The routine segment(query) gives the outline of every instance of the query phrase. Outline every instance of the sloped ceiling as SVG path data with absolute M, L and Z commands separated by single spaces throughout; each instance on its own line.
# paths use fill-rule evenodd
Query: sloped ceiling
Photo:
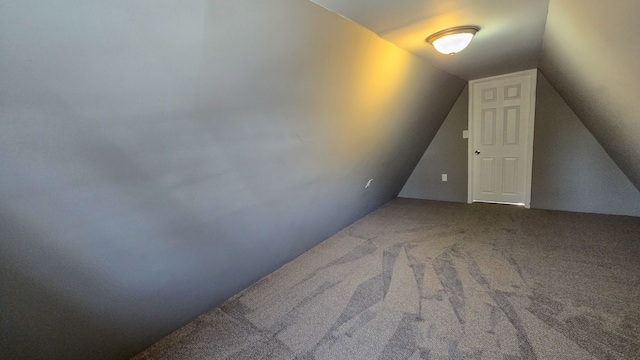
M 609 2 L 574 0 L 551 0 L 540 67 L 551 83 L 635 186 L 640 190 L 640 43 L 636 37 L 640 29 L 640 2 L 632 0 Z
M 539 67 L 556 89 L 636 187 L 640 189 L 640 54 L 640 42 L 635 38 L 640 28 L 640 2 L 631 0 L 611 2 L 575 0 L 489 0 L 480 2 L 472 0 L 395 0 L 312 0 L 317 3 L 366 27 L 394 44 L 428 60 L 437 67 L 468 80 Z M 423 40 L 436 31 L 459 25 L 475 25 L 482 27 L 468 48 L 453 56 L 441 55 Z
M 410 52 L 427 59 L 436 66 L 450 73 L 467 80 L 480 78 L 533 68 L 537 67 L 542 47 L 542 42 L 549 0 L 487 0 L 479 2 L 475 0 L 398 0 L 394 1 L 382 0 L 312 0 L 317 3 L 366 27 L 385 39 Z M 453 56 L 439 54 L 424 40 L 431 34 L 446 28 L 461 25 L 476 25 L 481 28 L 469 47 L 462 52 Z

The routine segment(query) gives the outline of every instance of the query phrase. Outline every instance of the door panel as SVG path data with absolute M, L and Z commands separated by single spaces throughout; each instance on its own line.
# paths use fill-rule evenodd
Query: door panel
M 517 195 L 518 187 L 517 181 L 518 173 L 518 158 L 503 158 L 503 193 L 506 195 Z
M 529 205 L 532 147 L 532 137 L 535 100 L 535 70 L 471 81 L 470 114 L 470 160 L 469 164 L 470 178 L 470 201 L 478 201 L 508 203 Z
M 494 185 L 495 185 L 494 177 L 495 171 L 494 172 L 495 166 L 495 158 L 481 158 L 481 180 L 482 178 L 481 187 L 481 191 L 483 194 L 487 194 L 491 195 L 495 194 L 495 189 Z
M 482 144 L 486 146 L 491 146 L 496 145 L 496 108 L 492 109 L 483 109 L 482 117 L 481 132 L 482 140 Z
M 489 103 L 496 102 L 497 100 L 497 88 L 495 87 L 489 87 L 491 88 L 482 89 L 482 102 L 485 103 Z
M 510 106 L 504 108 L 504 145 L 519 145 L 520 121 L 520 106 Z

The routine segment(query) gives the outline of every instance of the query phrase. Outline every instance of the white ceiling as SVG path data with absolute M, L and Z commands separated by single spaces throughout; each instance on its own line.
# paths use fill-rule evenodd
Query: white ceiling
M 354 21 L 376 33 L 381 37 L 412 53 L 427 59 L 436 66 L 463 79 L 469 80 L 538 67 L 547 15 L 549 0 L 311 0 L 330 10 Z M 468 48 L 462 52 L 453 56 L 439 54 L 425 41 L 426 37 L 440 30 L 461 25 L 476 25 L 481 28 Z

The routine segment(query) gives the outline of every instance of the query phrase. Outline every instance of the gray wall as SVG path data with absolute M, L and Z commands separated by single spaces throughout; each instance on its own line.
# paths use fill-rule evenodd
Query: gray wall
M 538 76 L 532 179 L 532 194 L 531 207 L 535 208 L 598 213 L 640 216 L 640 193 L 610 157 L 545 78 L 540 70 Z M 460 202 L 467 202 L 467 140 L 462 138 L 461 134 L 468 124 L 468 94 L 466 89 L 460 96 L 400 193 L 400 197 Z M 449 182 L 441 182 L 441 173 L 449 173 Z
M 640 216 L 640 193 L 613 161 L 585 126 L 554 89 L 541 72 L 539 72 L 537 86 L 537 100 L 535 126 L 534 153 L 532 175 L 532 194 L 531 207 L 537 208 L 584 212 Z
M 614 2 L 573 0 L 551 0 L 549 7 L 542 54 L 539 66 L 554 87 L 638 190 L 640 190 L 640 89 L 639 75 L 640 71 L 640 42 L 629 36 L 640 32 L 638 17 L 640 13 L 640 1 L 618 1 Z
M 445 120 L 399 194 L 400 197 L 459 202 L 467 202 L 468 171 L 467 158 L 467 140 L 462 137 L 462 132 L 468 128 L 468 86 L 466 86 L 447 116 Z M 447 174 L 448 182 L 442 182 L 442 174 Z
M 438 70 L 353 23 L 310 2 L 297 0 L 175 1 L 24 1 L 3 2 L 0 8 L 0 339 L 0 352 L 4 358 L 116 359 L 130 356 L 396 196 L 464 86 L 464 81 Z M 364 184 L 373 177 L 373 186 L 364 191 Z

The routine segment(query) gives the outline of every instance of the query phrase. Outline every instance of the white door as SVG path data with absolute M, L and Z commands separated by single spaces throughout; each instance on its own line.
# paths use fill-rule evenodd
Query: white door
M 469 202 L 486 202 L 516 204 L 530 207 L 531 175 L 533 148 L 533 134 L 535 103 L 535 92 L 537 69 L 494 77 L 470 81 L 469 128 L 470 132 L 469 145 Z

